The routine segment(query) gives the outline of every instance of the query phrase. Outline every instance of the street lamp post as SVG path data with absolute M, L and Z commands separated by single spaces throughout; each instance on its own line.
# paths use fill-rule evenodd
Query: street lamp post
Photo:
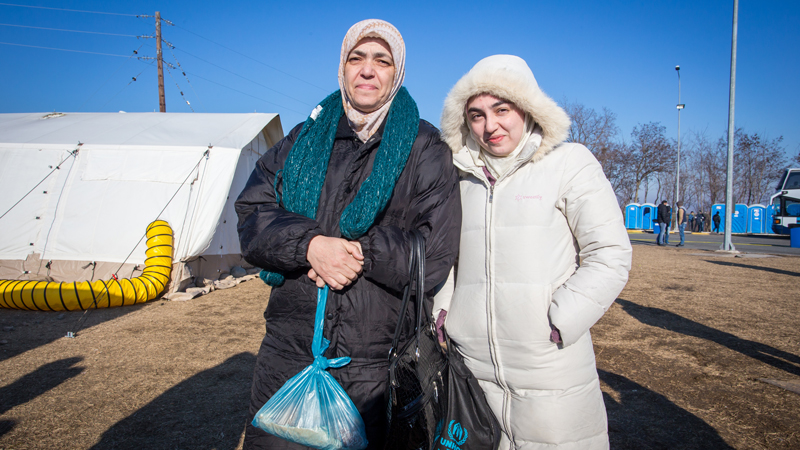
M 680 200 L 679 194 L 680 181 L 680 158 L 681 154 L 680 117 L 681 110 L 684 109 L 685 105 L 681 103 L 681 93 L 680 70 L 680 66 L 676 64 L 675 69 L 678 76 L 678 83 L 679 91 L 677 108 L 678 112 L 678 129 L 677 152 L 676 180 L 675 189 L 675 197 L 674 205 Z M 675 218 L 676 224 L 674 228 L 676 228 L 680 225 L 677 221 L 677 212 L 676 210 Z
M 733 14 L 730 76 L 729 93 L 728 136 L 727 155 L 726 204 L 725 219 L 724 238 L 721 247 L 721 251 L 736 252 L 731 240 L 733 211 L 735 207 L 733 200 L 733 158 L 735 133 L 734 126 L 735 104 L 736 66 L 738 26 L 738 0 L 734 0 L 733 5 Z

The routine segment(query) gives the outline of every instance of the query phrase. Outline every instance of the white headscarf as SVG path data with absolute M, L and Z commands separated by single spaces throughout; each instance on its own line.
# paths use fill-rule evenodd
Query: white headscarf
M 404 77 L 405 45 L 402 37 L 398 30 L 391 24 L 385 21 L 377 19 L 368 19 L 357 23 L 350 28 L 346 34 L 343 41 L 338 76 L 339 84 L 342 94 L 344 110 L 351 127 L 362 141 L 366 142 L 378 129 L 387 115 L 392 101 L 403 83 Z M 388 98 L 378 109 L 370 113 L 362 113 L 353 106 L 345 88 L 344 67 L 350 53 L 362 39 L 370 37 L 379 38 L 387 43 L 391 51 L 395 67 L 395 71 L 392 89 Z

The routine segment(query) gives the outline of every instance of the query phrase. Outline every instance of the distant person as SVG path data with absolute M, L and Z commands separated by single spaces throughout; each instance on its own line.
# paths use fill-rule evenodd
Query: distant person
M 695 230 L 696 222 L 696 216 L 694 211 L 691 211 L 688 216 L 687 225 L 688 229 L 692 232 L 697 231 Z
M 256 359 L 243 449 L 307 449 L 266 433 L 248 422 L 288 379 L 313 363 L 312 346 L 318 287 L 329 286 L 324 335 L 330 342 L 325 357 L 351 357 L 351 363 L 330 372 L 348 394 L 364 420 L 370 449 L 383 449 L 387 427 L 385 394 L 388 382 L 388 355 L 399 315 L 403 290 L 408 282 L 411 230 L 418 230 L 426 239 L 426 287 L 432 289 L 445 281 L 456 258 L 459 245 L 461 209 L 458 176 L 449 147 L 441 140 L 438 130 L 420 118 L 416 104 L 404 87 L 405 46 L 399 31 L 386 21 L 370 19 L 351 26 L 342 43 L 338 73 L 339 89 L 322 101 L 312 114 L 260 158 L 236 204 L 241 252 L 248 262 L 264 269 L 264 279 L 273 286 L 264 316 L 267 328 Z M 407 326 L 400 339 L 407 342 L 414 332 Z
M 667 205 L 668 216 L 667 225 L 666 223 L 667 228 L 666 235 L 665 233 L 664 240 L 664 245 L 669 245 L 669 241 L 671 228 L 672 214 L 673 210 L 671 206 Z
M 678 201 L 676 204 L 678 208 L 677 213 L 677 225 L 679 233 L 680 239 L 680 243 L 675 246 L 680 247 L 684 246 L 685 238 L 685 227 L 686 229 L 688 219 L 682 201 Z
M 698 226 L 699 232 L 706 232 L 705 228 L 708 221 L 707 213 L 701 211 L 698 214 L 697 220 L 699 220 L 699 222 Z
M 664 240 L 668 235 L 668 229 L 667 229 L 670 219 L 670 209 L 667 200 L 663 200 L 657 209 L 657 218 L 656 220 L 659 226 L 659 233 L 657 239 L 657 245 L 662 246 L 666 245 L 668 242 Z
M 712 219 L 715 233 L 719 233 L 719 229 L 721 220 L 720 212 L 718 211 L 713 215 Z

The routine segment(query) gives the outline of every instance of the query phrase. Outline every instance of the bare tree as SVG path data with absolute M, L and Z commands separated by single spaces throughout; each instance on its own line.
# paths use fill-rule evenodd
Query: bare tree
M 674 165 L 675 154 L 670 143 L 665 136 L 665 127 L 656 122 L 636 125 L 631 134 L 631 142 L 628 146 L 627 165 L 630 172 L 629 178 L 634 195 L 638 195 L 642 183 L 660 173 L 669 171 L 670 164 Z
M 669 181 L 665 178 L 669 178 L 670 174 L 666 172 L 661 172 L 659 173 L 654 173 L 651 177 L 655 179 L 657 189 L 655 194 L 656 199 L 665 199 L 669 196 L 668 194 L 669 190 L 663 188 L 663 184 L 669 185 Z
M 686 153 L 688 182 L 693 192 L 692 196 L 698 209 L 709 212 L 713 204 L 718 203 L 724 199 L 726 178 L 727 150 L 726 143 L 717 141 L 716 146 L 707 135 L 705 131 L 698 133 L 692 133 L 689 142 Z
M 774 188 L 774 184 L 788 164 L 782 144 L 782 137 L 775 139 L 766 139 L 757 134 L 750 135 L 739 129 L 735 132 L 734 161 L 734 177 L 733 186 L 734 202 L 744 203 L 748 205 L 767 201 Z M 682 193 L 684 202 L 689 199 L 699 210 L 709 211 L 713 204 L 724 202 L 727 171 L 727 137 L 720 137 L 714 145 L 704 131 L 702 133 L 692 133 L 686 154 L 686 167 L 681 169 L 686 175 L 685 182 L 683 175 L 681 183 L 689 190 Z
M 675 155 L 671 155 L 672 161 L 672 165 L 668 165 L 666 170 L 654 174 L 659 190 L 657 194 L 657 199 L 671 199 L 673 204 L 680 200 L 687 209 L 696 199 L 697 195 L 692 182 L 694 177 L 691 169 L 690 146 L 686 145 L 685 139 L 681 139 L 682 143 L 682 152 L 680 174 L 679 192 L 677 194 L 677 198 L 673 198 L 676 194 L 675 188 L 676 176 L 676 166 L 674 162 L 677 156 L 677 141 L 670 138 L 670 148 L 676 151 Z
M 749 205 L 766 201 L 773 190 L 775 183 L 780 177 L 788 165 L 782 145 L 783 136 L 773 139 L 763 138 L 756 133 L 749 135 L 740 128 L 735 131 L 735 139 L 734 168 L 735 173 L 734 184 L 734 198 L 738 201 Z
M 599 112 L 580 103 L 563 99 L 562 103 L 565 110 L 571 118 L 571 124 L 567 141 L 582 144 L 588 148 L 601 164 L 608 179 L 619 178 L 618 168 L 620 152 L 624 152 L 624 147 L 614 141 L 618 134 L 618 128 L 616 124 L 616 115 L 606 107 Z
M 616 115 L 606 107 L 599 112 L 580 103 L 564 99 L 561 104 L 572 120 L 567 141 L 582 144 L 588 148 L 600 163 L 606 176 L 611 183 L 616 193 L 620 206 L 631 197 L 626 187 L 628 180 L 628 171 L 626 165 L 626 155 L 628 151 L 626 144 L 614 141 L 618 134 L 618 128 L 616 124 Z
M 604 173 L 611 184 L 617 197 L 618 202 L 621 207 L 635 196 L 631 190 L 630 175 L 630 170 L 628 170 L 627 157 L 629 151 L 627 147 L 624 143 L 609 143 L 609 145 L 600 149 L 597 157 L 603 168 Z
M 645 200 L 649 197 L 651 187 L 655 187 L 657 200 L 673 197 L 675 188 L 675 150 L 677 143 L 666 138 L 664 125 L 652 122 L 638 125 L 632 131 L 630 144 L 618 139 L 619 130 L 616 124 L 616 115 L 606 107 L 599 111 L 579 103 L 564 99 L 561 103 L 572 120 L 567 141 L 584 144 L 599 161 L 621 204 L 638 200 L 643 192 Z M 782 137 L 770 140 L 756 133 L 751 135 L 738 128 L 735 135 L 734 173 L 734 196 L 738 201 L 750 204 L 766 201 L 777 178 L 789 163 L 800 165 L 800 145 L 796 155 L 787 160 Z M 725 200 L 727 149 L 726 137 L 720 138 L 715 144 L 704 132 L 691 134 L 682 159 L 679 199 L 686 205 L 693 205 L 700 211 L 709 211 L 713 205 Z
M 686 165 L 682 169 L 682 174 L 681 185 L 685 190 L 683 194 L 688 203 L 701 212 L 706 205 L 704 199 L 706 195 L 708 180 L 708 176 L 702 167 L 703 154 L 707 152 L 713 147 L 706 135 L 704 131 L 700 133 L 695 132 L 689 134 L 688 144 L 683 146 L 683 152 L 682 159 Z
M 564 100 L 562 105 L 572 120 L 572 123 L 569 131 L 568 142 L 580 143 L 584 145 L 600 160 L 601 150 L 609 147 L 618 133 L 618 129 L 616 125 L 616 114 L 605 107 L 599 112 L 580 103 Z

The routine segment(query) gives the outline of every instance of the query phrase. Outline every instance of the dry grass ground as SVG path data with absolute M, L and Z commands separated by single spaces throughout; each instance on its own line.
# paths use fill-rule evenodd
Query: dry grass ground
M 800 299 L 800 258 L 735 258 L 683 249 L 636 246 L 630 281 L 617 302 L 593 329 L 598 367 L 606 398 L 612 449 L 799 449 L 800 395 L 760 380 L 765 379 L 797 383 L 800 378 L 800 321 L 797 304 Z M 251 374 L 263 330 L 263 314 L 269 289 L 257 280 L 186 302 L 155 302 L 142 306 L 78 313 L 48 313 L 0 310 L 0 449 L 238 449 L 248 401 Z M 67 331 L 75 331 L 83 317 L 84 323 L 76 338 L 65 338 Z

